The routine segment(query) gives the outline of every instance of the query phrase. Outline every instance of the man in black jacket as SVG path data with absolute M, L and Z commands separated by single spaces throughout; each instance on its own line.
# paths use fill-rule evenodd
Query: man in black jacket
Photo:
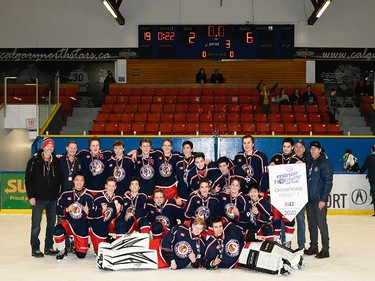
M 308 202 L 306 206 L 308 225 L 310 236 L 310 247 L 303 252 L 307 255 L 315 255 L 316 258 L 329 258 L 329 237 L 327 219 L 327 206 L 328 198 L 333 185 L 333 166 L 322 151 L 322 145 L 317 141 L 312 141 L 310 144 L 310 151 L 311 157 L 307 163 L 308 185 Z M 318 228 L 321 233 L 322 248 L 320 252 L 318 250 Z
M 374 213 L 375 211 L 375 146 L 374 144 L 371 148 L 371 154 L 366 157 L 365 161 L 360 170 L 360 173 L 364 173 L 367 169 L 368 171 L 367 178 L 368 178 L 370 185 L 370 191 L 372 198 L 372 203 L 374 207 Z M 375 217 L 375 213 L 371 216 Z
M 41 258 L 45 255 L 55 255 L 58 253 L 53 248 L 53 233 L 56 220 L 56 202 L 59 196 L 62 175 L 61 174 L 60 161 L 53 153 L 55 144 L 51 138 L 46 138 L 43 142 L 42 149 L 34 156 L 29 159 L 25 174 L 25 183 L 30 205 L 32 206 L 32 214 L 31 237 L 30 242 L 32 250 L 32 257 Z M 39 236 L 43 210 L 46 210 L 47 223 L 44 250 L 44 255 L 40 250 L 40 243 Z

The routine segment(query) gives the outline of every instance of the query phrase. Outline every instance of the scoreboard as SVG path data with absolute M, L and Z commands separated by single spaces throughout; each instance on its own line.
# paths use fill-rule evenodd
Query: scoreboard
M 145 59 L 290 59 L 294 58 L 294 25 L 139 25 L 138 32 L 138 47 L 139 57 Z

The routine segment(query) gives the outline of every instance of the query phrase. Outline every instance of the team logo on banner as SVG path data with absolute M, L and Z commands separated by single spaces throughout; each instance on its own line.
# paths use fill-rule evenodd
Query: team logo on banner
M 142 166 L 140 170 L 140 175 L 142 179 L 147 180 L 151 179 L 154 175 L 154 169 L 151 165 L 147 164 L 147 165 Z
M 195 213 L 195 217 L 198 218 L 207 219 L 209 217 L 210 213 L 210 211 L 208 207 L 206 206 L 200 206 L 196 209 Z
M 170 222 L 169 218 L 163 215 L 159 215 L 157 216 L 156 216 L 155 220 L 160 222 L 161 223 L 166 227 L 168 228 L 170 226 Z
M 250 165 L 245 164 L 240 167 L 246 172 L 249 177 L 253 177 L 254 175 L 254 171 L 252 166 Z
M 125 170 L 121 167 L 115 167 L 113 172 L 113 176 L 115 177 L 117 182 L 119 182 L 123 180 L 125 178 L 126 174 Z
M 175 244 L 174 251 L 178 257 L 184 259 L 182 258 L 187 258 L 192 251 L 192 248 L 190 244 L 186 241 L 181 241 Z
M 94 176 L 102 174 L 104 170 L 104 166 L 105 167 L 102 161 L 100 160 L 94 159 L 96 160 L 91 161 L 89 167 L 90 170 L 93 175 Z
M 239 255 L 240 251 L 240 246 L 238 240 L 234 239 L 232 239 L 226 243 L 225 247 L 225 251 L 229 257 L 235 257 Z
M 73 208 L 70 212 L 69 210 L 70 216 L 74 219 L 80 219 L 83 215 L 83 208 L 82 204 L 81 204 L 77 202 L 75 204 L 74 202 Z
M 225 205 L 224 209 L 225 213 L 229 218 L 234 219 L 235 217 L 235 213 L 234 215 L 233 210 L 235 206 L 233 203 L 229 203 Z
M 111 219 L 112 215 L 114 211 L 112 207 L 108 207 L 104 213 L 103 216 L 104 217 L 103 220 L 105 222 Z
M 169 163 L 162 163 L 159 168 L 159 172 L 162 177 L 167 177 L 171 176 L 173 169 L 172 165 Z

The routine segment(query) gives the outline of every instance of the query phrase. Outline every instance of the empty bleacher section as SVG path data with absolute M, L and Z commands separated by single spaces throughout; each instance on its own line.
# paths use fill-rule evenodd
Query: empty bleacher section
M 211 84 L 202 85 L 196 84 L 183 84 L 147 85 L 141 86 L 125 84 L 111 84 L 109 94 L 106 99 L 92 126 L 91 134 L 147 134 L 151 135 L 159 133 L 166 135 L 172 134 L 177 135 L 191 135 L 196 134 L 207 135 L 245 134 L 282 135 L 309 134 L 320 135 L 332 134 L 337 135 L 342 134 L 338 125 L 330 126 L 326 103 L 324 98 L 321 84 L 313 85 L 313 91 L 319 98 L 320 105 L 297 105 L 299 106 L 273 104 L 269 115 L 261 114 L 258 104 L 259 95 L 254 85 L 234 84 L 223 84 L 219 85 Z M 288 88 L 289 92 L 294 86 Z

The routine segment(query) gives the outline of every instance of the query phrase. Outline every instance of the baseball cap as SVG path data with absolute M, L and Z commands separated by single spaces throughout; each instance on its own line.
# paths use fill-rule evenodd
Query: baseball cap
M 303 146 L 306 147 L 304 140 L 300 139 L 299 138 L 296 142 L 296 144 L 299 143 Z
M 317 141 L 312 141 L 310 144 L 310 148 L 313 146 L 319 148 L 317 149 L 322 149 L 322 148 L 321 144 Z
M 44 148 L 49 144 L 53 144 L 51 145 L 55 146 L 55 144 L 53 140 L 54 139 L 48 138 L 46 138 L 43 140 L 42 149 Z

